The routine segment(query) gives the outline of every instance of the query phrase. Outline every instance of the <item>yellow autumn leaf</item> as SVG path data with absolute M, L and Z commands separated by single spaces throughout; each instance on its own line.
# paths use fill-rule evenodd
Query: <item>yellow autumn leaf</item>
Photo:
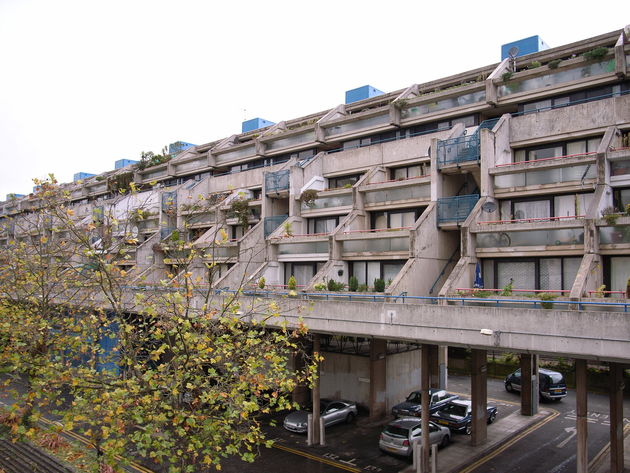
M 66 212 L 68 216 L 73 216 L 74 214 L 74 210 L 70 209 L 67 209 Z

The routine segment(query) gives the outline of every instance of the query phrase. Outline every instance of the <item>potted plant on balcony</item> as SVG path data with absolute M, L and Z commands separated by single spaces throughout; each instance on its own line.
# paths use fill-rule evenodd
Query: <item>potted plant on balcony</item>
M 316 190 L 312 189 L 308 189 L 303 192 L 302 193 L 300 197 L 300 201 L 306 205 L 307 207 L 312 208 L 315 206 L 315 201 L 318 197 L 318 193 Z
M 618 213 L 616 208 L 615 208 L 611 206 L 604 208 L 601 212 L 602 218 L 606 221 L 607 225 L 612 226 L 616 224 L 619 217 L 619 213 Z
M 249 223 L 249 199 L 240 199 L 240 198 L 232 201 L 230 208 L 233 214 L 237 219 L 240 225 L 247 227 Z

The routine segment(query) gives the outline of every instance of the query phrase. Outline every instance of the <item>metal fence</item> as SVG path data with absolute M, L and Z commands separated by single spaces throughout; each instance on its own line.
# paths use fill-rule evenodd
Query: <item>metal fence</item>
M 437 223 L 457 223 L 465 221 L 479 199 L 481 197 L 477 194 L 471 194 L 473 195 L 468 195 L 440 198 L 438 199 L 437 214 Z
M 289 190 L 290 180 L 290 169 L 273 172 L 265 173 L 265 188 L 267 194 L 272 193 L 276 193 L 285 190 Z
M 288 217 L 288 215 L 281 215 L 275 216 L 265 217 L 264 222 L 264 234 L 265 238 L 267 237 L 285 221 Z

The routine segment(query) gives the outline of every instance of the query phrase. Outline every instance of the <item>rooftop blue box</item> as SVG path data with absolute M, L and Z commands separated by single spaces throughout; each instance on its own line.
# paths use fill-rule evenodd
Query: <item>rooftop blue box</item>
M 358 101 L 385 94 L 383 92 L 369 85 L 364 85 L 366 86 L 359 87 L 355 89 L 349 90 L 345 92 L 345 103 L 348 104 Z
M 120 169 L 125 167 L 129 165 L 138 163 L 138 161 L 136 160 L 125 159 L 122 159 L 115 161 L 115 169 Z
M 195 146 L 197 146 L 194 144 L 181 141 L 176 141 L 176 142 L 169 144 L 168 153 L 171 154 L 176 154 L 180 152 Z
M 276 123 L 260 118 L 254 118 L 249 120 L 242 122 L 242 133 L 244 133 L 252 131 L 272 125 Z
M 75 173 L 73 179 L 74 182 L 85 179 L 91 177 L 95 176 L 95 174 L 88 173 L 82 172 L 77 172 L 79 173 Z
M 517 47 L 518 49 L 516 56 L 521 56 L 549 49 L 549 46 L 537 35 L 529 37 L 505 44 L 501 46 L 501 61 L 509 57 L 508 51 L 513 47 Z

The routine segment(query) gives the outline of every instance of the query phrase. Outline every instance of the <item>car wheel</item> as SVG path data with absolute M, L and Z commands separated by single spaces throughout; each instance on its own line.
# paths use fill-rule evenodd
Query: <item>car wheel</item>
M 513 394 L 514 390 L 512 386 L 509 382 L 505 384 L 505 390 Z
M 354 421 L 355 417 L 354 412 L 353 414 L 352 412 L 348 414 L 345 421 L 346 421 L 347 424 L 351 424 Z
M 489 417 L 487 422 L 488 424 L 492 424 L 496 418 L 496 412 L 492 412 Z
M 444 448 L 448 446 L 450 442 L 450 437 L 449 435 L 445 435 L 442 439 L 442 440 L 439 447 Z
M 471 435 L 472 431 L 472 427 L 471 423 L 468 423 L 465 428 L 465 434 L 467 435 Z

